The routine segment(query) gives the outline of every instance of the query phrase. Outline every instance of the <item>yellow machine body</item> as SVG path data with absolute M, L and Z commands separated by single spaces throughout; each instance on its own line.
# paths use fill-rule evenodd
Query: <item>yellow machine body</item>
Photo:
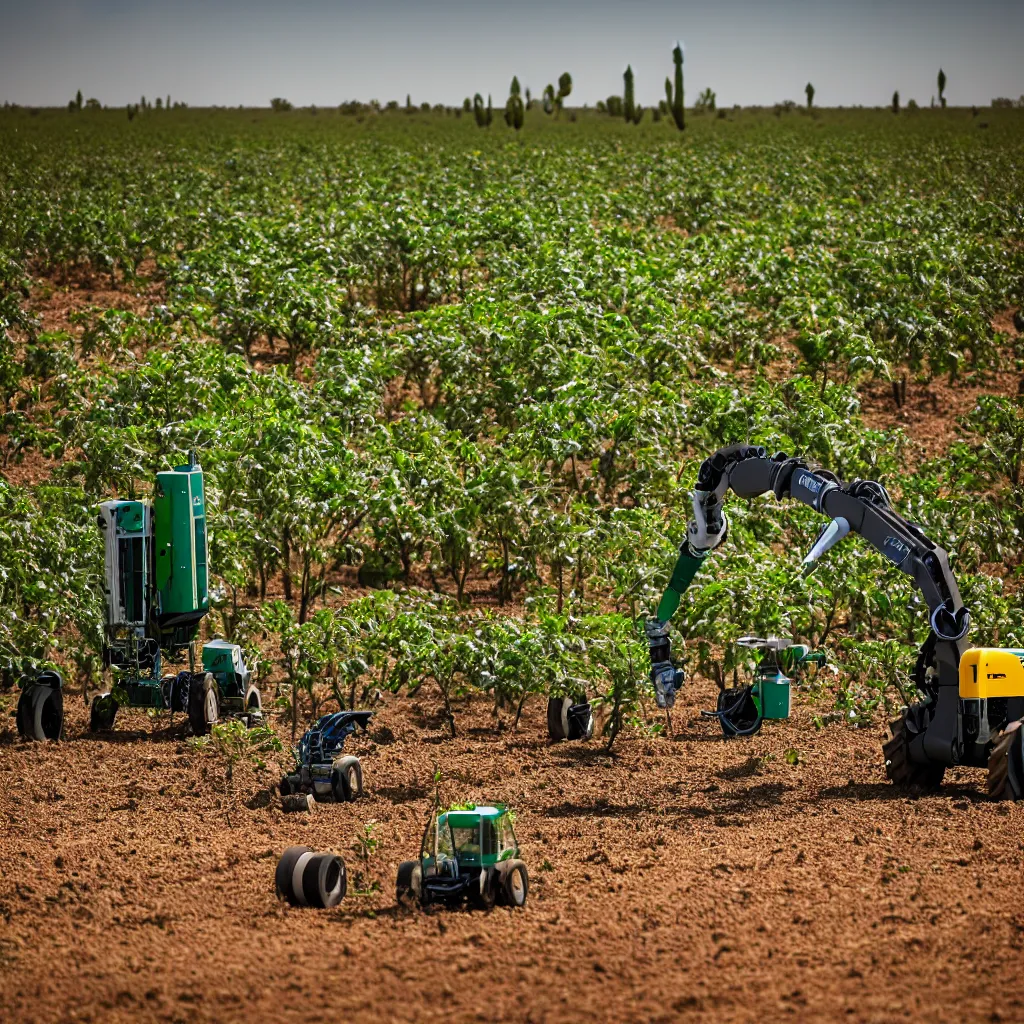
M 1024 649 L 970 648 L 961 657 L 959 669 L 959 694 L 962 699 L 982 699 L 1024 696 Z

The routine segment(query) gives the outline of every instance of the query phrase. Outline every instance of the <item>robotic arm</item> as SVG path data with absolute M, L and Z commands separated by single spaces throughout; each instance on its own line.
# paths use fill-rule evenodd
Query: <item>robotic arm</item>
M 915 581 L 929 607 L 934 652 L 935 724 L 922 738 L 927 755 L 933 760 L 949 763 L 949 744 L 957 741 L 959 666 L 971 620 L 949 566 L 947 552 L 928 539 L 919 528 L 896 513 L 884 487 L 873 480 L 856 480 L 846 485 L 828 471 L 812 469 L 806 461 L 779 453 L 768 458 L 764 447 L 737 444 L 720 450 L 702 464 L 693 496 L 693 517 L 672 576 L 654 618 L 646 624 L 652 663 L 651 677 L 659 707 L 671 707 L 684 675 L 672 665 L 667 625 L 706 555 L 724 541 L 728 528 L 721 505 L 729 488 L 745 499 L 769 492 L 809 505 L 830 519 L 803 562 L 806 575 L 824 554 L 850 532 L 858 533 Z

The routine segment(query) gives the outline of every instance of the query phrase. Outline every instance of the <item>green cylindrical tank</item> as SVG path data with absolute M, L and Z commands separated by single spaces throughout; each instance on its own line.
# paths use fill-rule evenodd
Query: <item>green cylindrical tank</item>
M 763 718 L 767 720 L 787 719 L 790 714 L 790 679 L 773 667 L 771 670 L 759 675 L 755 684 L 755 691 L 760 693 L 761 710 Z
M 207 544 L 203 477 L 201 467 L 193 462 L 158 474 L 153 504 L 154 567 L 156 595 L 154 615 L 159 631 L 173 644 L 185 645 L 194 637 L 198 623 L 209 609 Z

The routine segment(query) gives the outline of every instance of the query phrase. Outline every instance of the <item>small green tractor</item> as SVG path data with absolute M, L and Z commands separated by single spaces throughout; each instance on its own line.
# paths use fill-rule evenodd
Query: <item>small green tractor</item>
M 512 907 L 524 907 L 529 889 L 529 878 L 513 828 L 513 814 L 505 804 L 487 805 L 463 804 L 432 812 L 424 833 L 419 859 L 402 862 L 397 872 L 396 897 L 398 904 L 456 904 L 468 899 L 488 909 L 498 903 Z
M 157 474 L 153 500 L 111 500 L 100 504 L 97 522 L 104 538 L 105 558 L 104 588 L 105 610 L 103 661 L 114 677 L 111 690 L 92 699 L 89 729 L 94 732 L 111 730 L 119 706 L 186 711 L 194 734 L 202 735 L 224 715 L 239 716 L 250 724 L 262 718 L 260 693 L 252 681 L 239 646 L 220 640 L 208 641 L 201 650 L 201 671 L 196 669 L 196 638 L 200 623 L 209 611 L 208 545 L 202 469 L 191 456 L 188 464 Z M 63 725 L 62 683 L 59 674 L 47 670 L 24 684 L 17 711 L 18 732 L 31 739 L 59 739 Z M 187 655 L 188 669 L 166 677 L 161 674 L 164 655 L 173 661 Z

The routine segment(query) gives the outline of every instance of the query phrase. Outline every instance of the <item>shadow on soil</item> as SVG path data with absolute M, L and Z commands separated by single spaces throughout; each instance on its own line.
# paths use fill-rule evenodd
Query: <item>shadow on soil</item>
M 597 817 L 626 818 L 634 818 L 649 812 L 651 808 L 647 805 L 624 805 L 610 804 L 601 800 L 585 804 L 575 804 L 567 802 L 551 807 L 544 812 L 545 816 L 551 818 Z
M 844 785 L 822 788 L 817 795 L 817 799 L 832 799 L 866 801 L 913 801 L 933 799 L 955 799 L 966 800 L 972 803 L 990 803 L 986 796 L 976 788 L 962 785 L 945 785 L 936 790 L 903 790 L 887 782 L 883 783 L 848 783 Z

